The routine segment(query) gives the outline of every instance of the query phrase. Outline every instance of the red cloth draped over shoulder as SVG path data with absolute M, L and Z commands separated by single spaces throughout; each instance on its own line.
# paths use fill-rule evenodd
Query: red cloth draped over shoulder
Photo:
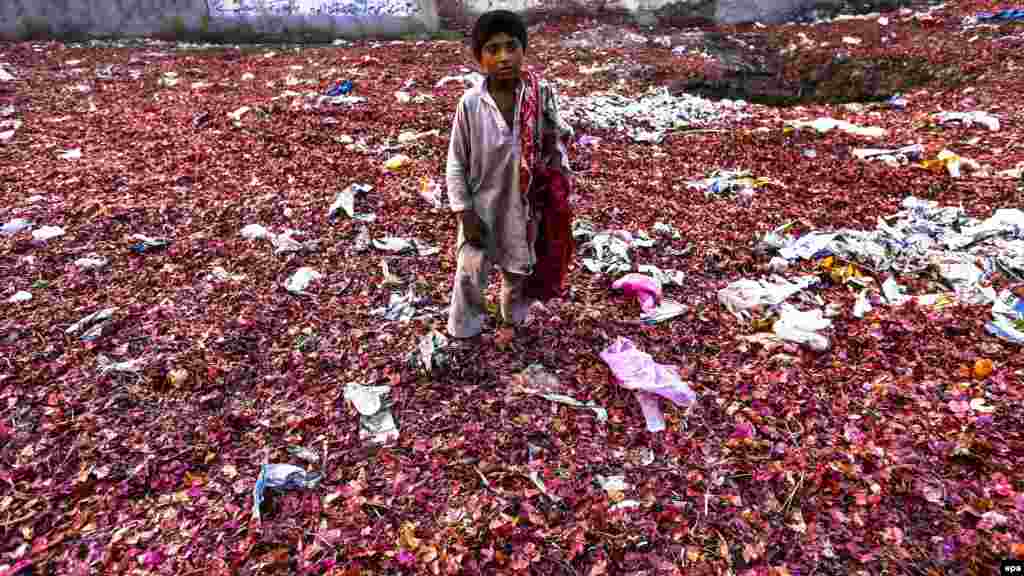
M 571 193 L 571 179 L 558 167 L 542 166 L 542 160 L 548 156 L 542 148 L 545 143 L 551 144 L 544 132 L 540 82 L 534 74 L 525 70 L 521 79 L 524 84 L 524 96 L 521 102 L 520 117 L 521 152 L 520 174 L 521 192 L 529 199 L 534 217 L 539 219 L 535 244 L 536 262 L 533 273 L 526 282 L 525 295 L 530 298 L 543 301 L 561 296 L 567 279 L 568 269 L 575 253 L 575 243 L 571 233 L 573 214 L 569 200 Z M 569 142 L 564 142 L 568 150 Z

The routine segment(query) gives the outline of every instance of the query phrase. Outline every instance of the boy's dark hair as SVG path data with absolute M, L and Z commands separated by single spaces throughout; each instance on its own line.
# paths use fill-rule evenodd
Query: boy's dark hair
M 490 38 L 499 33 L 504 33 L 518 40 L 524 51 L 527 46 L 527 32 L 525 24 L 521 17 L 513 12 L 506 10 L 494 10 L 482 14 L 477 20 L 472 30 L 471 41 L 473 53 L 477 60 L 481 58 L 483 47 Z

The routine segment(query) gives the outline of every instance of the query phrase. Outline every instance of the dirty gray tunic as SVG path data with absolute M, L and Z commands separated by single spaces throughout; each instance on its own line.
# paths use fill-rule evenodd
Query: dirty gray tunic
M 474 210 L 483 222 L 485 249 L 494 263 L 507 272 L 530 275 L 535 259 L 534 247 L 528 242 L 527 232 L 530 216 L 529 202 L 520 193 L 519 171 L 520 151 L 519 111 L 524 89 L 519 87 L 514 124 L 509 127 L 483 81 L 468 90 L 460 100 L 455 115 L 447 159 L 446 180 L 451 211 Z M 559 133 L 572 135 L 572 130 L 559 118 L 556 90 L 542 82 L 540 107 L 546 126 L 555 128 Z M 562 167 L 568 172 L 567 155 L 559 141 Z M 457 246 L 463 245 L 464 237 L 460 226 Z

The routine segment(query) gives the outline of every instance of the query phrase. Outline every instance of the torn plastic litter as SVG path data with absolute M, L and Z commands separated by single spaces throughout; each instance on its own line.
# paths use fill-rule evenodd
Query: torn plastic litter
M 381 445 L 390 443 L 398 440 L 399 432 L 393 416 L 390 410 L 390 386 L 366 386 L 356 383 L 348 383 L 344 392 L 345 399 L 352 403 L 360 415 L 360 425 L 359 432 L 360 440 L 367 444 L 374 445 Z
M 826 133 L 834 129 L 856 135 L 874 138 L 883 137 L 889 133 L 886 129 L 878 127 L 866 127 L 853 124 L 846 121 L 824 117 L 820 117 L 812 121 L 790 121 L 785 124 L 797 129 L 806 128 L 810 128 L 820 133 Z
M 287 448 L 288 453 L 299 459 L 314 465 L 320 462 L 320 456 L 316 451 L 303 446 L 293 445 Z
M 210 273 L 205 276 L 205 280 L 212 282 L 218 282 L 239 281 L 243 280 L 247 277 L 242 274 L 231 274 L 225 268 L 218 266 L 212 269 Z
M 642 311 L 641 320 L 644 324 L 651 325 L 676 317 L 686 312 L 687 307 L 679 302 L 663 298 L 663 283 L 657 278 L 643 274 L 635 273 L 629 273 L 613 283 L 612 290 L 621 290 L 628 296 L 635 296 L 639 300 Z
M 130 248 L 135 253 L 142 253 L 166 247 L 170 244 L 170 240 L 163 238 L 154 238 L 139 234 L 135 234 L 130 238 L 138 241 L 130 246 Z
M 431 332 L 420 339 L 415 356 L 419 365 L 423 367 L 428 374 L 442 371 L 448 368 L 450 364 L 450 354 L 448 348 L 448 340 L 446 336 L 436 330 L 432 330 Z
M 84 330 L 87 330 L 80 339 L 84 341 L 95 339 L 95 336 L 90 337 L 96 328 L 101 328 L 108 323 L 118 308 L 113 307 L 99 310 L 82 318 L 78 321 L 70 326 L 65 330 L 65 334 L 72 335 Z
M 338 96 L 319 96 L 317 100 L 317 106 L 320 106 L 325 103 L 335 105 L 337 106 L 358 104 L 367 102 L 367 98 L 358 96 L 346 95 L 340 95 Z
M 99 354 L 97 358 L 97 363 L 101 374 L 113 373 L 130 373 L 137 374 L 143 370 L 145 366 L 145 359 L 139 358 L 127 361 L 117 362 L 112 361 L 105 354 Z
M 32 222 L 23 218 L 16 218 L 4 224 L 0 229 L 0 234 L 7 236 L 14 235 L 20 232 L 30 229 L 32 226 Z
M 15 134 L 22 124 L 21 120 L 4 120 L 0 122 L 0 143 L 5 144 L 9 143 L 13 139 Z
M 373 239 L 372 245 L 379 250 L 396 253 L 400 253 L 415 250 L 419 256 L 424 257 L 430 256 L 439 253 L 440 249 L 416 238 L 410 239 L 395 237 L 385 237 L 380 239 Z
M 322 478 L 319 473 L 311 473 L 299 467 L 288 464 L 263 464 L 253 489 L 252 519 L 261 523 L 261 515 L 260 508 L 264 499 L 265 490 L 269 488 L 280 491 L 297 489 L 315 489 Z
M 376 220 L 376 215 L 373 213 L 357 214 L 354 207 L 355 197 L 357 194 L 364 195 L 372 191 L 373 187 L 366 184 L 352 184 L 344 190 L 338 193 L 328 212 L 328 219 L 333 222 L 337 218 L 339 211 L 343 211 L 350 218 L 366 222 L 372 222 Z
M 599 422 L 606 422 L 608 417 L 607 410 L 592 402 L 585 403 L 565 394 L 557 392 L 560 388 L 557 376 L 549 371 L 539 364 L 532 364 L 516 376 L 518 380 L 523 383 L 522 392 L 539 396 L 549 401 L 566 405 L 576 408 L 592 410 Z
M 1003 290 L 994 301 L 992 307 L 992 321 L 986 323 L 986 329 L 988 333 L 1002 340 L 1020 345 L 1024 344 L 1024 302 L 1009 290 Z
M 70 149 L 60 154 L 60 158 L 64 160 L 76 160 L 82 158 L 82 152 L 80 148 L 76 148 L 74 149 Z
M 440 88 L 451 82 L 461 82 L 464 88 L 470 88 L 482 82 L 484 78 L 481 74 L 474 72 L 470 72 L 459 75 L 446 76 L 442 78 L 435 84 L 435 88 Z
M 626 133 L 636 142 L 661 143 L 669 131 L 696 126 L 703 126 L 726 120 L 740 120 L 747 116 L 742 110 L 747 106 L 743 100 L 734 101 L 724 100 L 716 102 L 685 93 L 677 97 L 672 95 L 666 87 L 656 87 L 636 99 L 613 93 L 600 93 L 587 96 L 562 98 L 562 115 L 569 124 L 614 130 Z
M 873 309 L 873 307 L 870 301 L 867 289 L 862 289 L 858 296 L 854 306 L 853 313 L 854 317 L 860 319 L 862 318 Z
M 345 80 L 343 81 L 338 81 L 324 93 L 325 96 L 334 97 L 346 95 L 352 92 L 354 85 L 351 80 Z
M 90 255 L 74 260 L 74 265 L 81 270 L 96 270 L 104 268 L 109 264 L 109 260 L 107 258 L 94 254 L 90 254 Z
M 609 493 L 624 492 L 630 488 L 630 486 L 625 479 L 625 475 L 616 475 L 610 476 L 596 475 L 595 479 L 602 489 Z
M 269 237 L 272 245 L 275 249 L 273 254 L 278 255 L 291 252 L 311 252 L 316 250 L 319 245 L 319 240 L 314 240 L 300 241 L 293 238 L 293 236 L 305 234 L 300 231 L 288 229 L 280 234 L 270 234 Z
M 969 112 L 941 112 L 936 115 L 936 122 L 941 125 L 955 122 L 969 128 L 977 124 L 984 127 L 993 132 L 999 131 L 1000 127 L 1000 123 L 999 119 L 985 111 L 971 111 Z
M 626 230 L 595 232 L 592 224 L 581 219 L 573 222 L 573 235 L 579 245 L 579 252 L 584 253 L 592 253 L 593 257 L 582 259 L 583 266 L 593 273 L 603 273 L 612 274 L 627 273 L 632 270 L 632 259 L 629 250 L 634 247 L 650 247 L 654 245 L 654 240 L 642 233 L 635 236 Z
M 288 279 L 285 286 L 286 290 L 294 294 L 305 294 L 305 291 L 311 283 L 322 278 L 322 274 L 309 267 L 301 267 Z
M 241 237 L 252 240 L 257 239 L 265 239 L 271 237 L 271 232 L 263 226 L 259 224 L 248 224 L 241 231 Z
M 987 275 L 994 269 L 1024 280 L 1024 212 L 1017 209 L 998 209 L 986 221 L 968 217 L 962 207 L 939 207 L 936 202 L 907 197 L 902 204 L 904 210 L 890 217 L 879 218 L 876 230 L 866 231 L 846 229 L 829 232 L 816 231 L 789 241 L 780 251 L 780 255 L 790 261 L 823 257 L 831 255 L 863 265 L 876 272 L 916 273 L 925 271 L 938 258 L 960 257 L 949 253 L 960 253 L 975 258 Z
M 384 164 L 384 169 L 389 172 L 396 172 L 408 166 L 413 161 L 409 156 L 402 154 L 398 154 L 388 159 Z
M 362 225 L 356 237 L 353 241 L 353 251 L 357 253 L 362 253 L 368 251 L 371 245 L 371 236 L 368 226 Z
M 772 182 L 769 178 L 753 178 L 747 170 L 716 170 L 706 178 L 687 182 L 686 187 L 703 191 L 706 198 L 730 195 L 736 195 L 746 199 L 752 198 L 755 193 L 756 189 Z
M 7 299 L 7 303 L 17 303 L 30 301 L 33 297 L 32 294 L 24 290 L 20 290 Z
M 243 106 L 227 114 L 229 118 L 236 123 L 240 122 L 241 118 L 252 109 L 250 106 Z
M 696 395 L 681 378 L 675 366 L 659 364 L 654 361 L 652 357 L 636 348 L 632 341 L 627 338 L 620 337 L 599 354 L 609 368 L 620 386 L 633 390 L 644 414 L 648 431 L 657 432 L 665 429 L 665 421 L 656 397 L 661 396 L 682 407 L 690 407 L 696 400 Z
M 44 226 L 37 229 L 32 232 L 33 239 L 37 242 L 41 243 L 64 235 L 66 231 L 62 228 L 57 226 Z
M 650 310 L 644 311 L 641 315 L 641 322 L 647 325 L 653 325 L 679 316 L 686 313 L 689 307 L 679 302 L 665 297 L 658 306 Z
M 682 237 L 681 233 L 670 224 L 660 222 L 656 222 L 652 228 L 652 232 L 656 234 L 669 236 L 673 239 L 681 239 Z
M 442 186 L 431 178 L 423 177 L 420 182 L 419 195 L 435 209 L 443 209 L 444 192 Z
M 791 281 L 776 275 L 770 279 L 762 280 L 745 279 L 736 281 L 718 291 L 717 296 L 720 303 L 742 322 L 749 319 L 751 311 L 770 308 L 779 305 L 792 296 L 818 284 L 821 280 L 814 276 L 802 276 Z
M 677 286 L 682 287 L 685 280 L 685 272 L 673 269 L 661 269 L 653 265 L 641 265 L 637 267 L 639 273 L 649 275 L 661 283 L 663 287 L 670 286 Z
M 852 151 L 853 156 L 859 159 L 874 161 L 880 161 L 891 167 L 897 167 L 909 165 L 910 163 L 919 161 L 924 156 L 924 147 L 920 144 L 914 144 L 894 149 L 878 149 L 872 148 L 856 149 Z
M 405 293 L 394 292 L 390 294 L 387 306 L 377 308 L 371 311 L 372 315 L 383 316 L 385 321 L 394 321 L 406 323 L 414 319 L 427 318 L 431 317 L 436 310 L 432 308 L 419 308 L 424 304 L 429 302 L 429 298 L 419 298 L 414 291 L 414 286 L 410 286 Z
M 823 317 L 822 310 L 801 311 L 788 304 L 783 304 L 779 310 L 779 318 L 774 323 L 772 329 L 774 334 L 785 340 L 807 346 L 816 351 L 827 351 L 830 347 L 830 342 L 828 338 L 818 332 L 831 326 L 831 320 Z

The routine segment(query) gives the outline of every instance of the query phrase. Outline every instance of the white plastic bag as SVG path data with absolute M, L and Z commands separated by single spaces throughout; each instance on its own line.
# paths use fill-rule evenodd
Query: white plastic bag
M 300 294 L 304 292 L 312 282 L 321 278 L 322 274 L 309 267 L 301 267 L 287 280 L 286 289 L 290 292 L 296 294 Z
M 817 332 L 831 326 L 831 320 L 824 318 L 821 310 L 801 311 L 789 305 L 784 305 L 780 311 L 780 318 L 773 324 L 773 331 L 776 335 L 785 340 L 805 345 L 816 351 L 824 351 L 830 348 L 830 340 Z

